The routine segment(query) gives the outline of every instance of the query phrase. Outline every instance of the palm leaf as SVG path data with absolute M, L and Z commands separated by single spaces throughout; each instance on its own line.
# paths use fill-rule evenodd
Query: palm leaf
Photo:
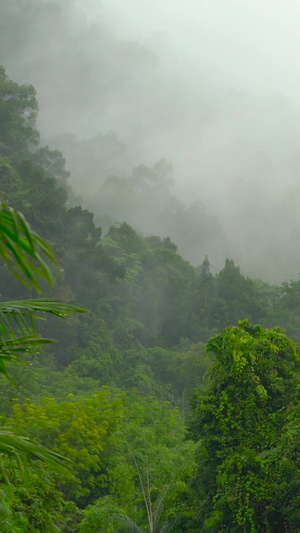
M 73 312 L 77 312 L 82 313 L 87 312 L 85 308 L 78 306 L 74 304 L 69 304 L 56 299 L 43 298 L 39 299 L 34 299 L 10 301 L 0 302 L 0 313 L 11 313 L 25 310 L 46 313 L 51 313 L 55 315 L 63 318 Z
M 21 356 L 40 353 L 42 348 L 47 344 L 53 342 L 51 339 L 39 337 L 36 335 L 29 336 L 29 335 L 20 337 L 16 337 L 5 340 L 5 342 L 0 338 L 0 374 L 2 374 L 12 383 L 9 377 L 7 370 L 6 364 L 9 362 L 17 363 L 21 363 L 25 364 L 26 362 L 21 359 Z
M 115 514 L 111 517 L 114 519 L 122 522 L 127 525 L 131 532 L 134 533 L 145 533 L 144 529 L 140 528 L 131 518 L 126 515 L 118 513 L 119 514 Z
M 178 518 L 177 517 L 173 519 L 172 519 L 164 525 L 160 531 L 160 533 L 168 533 L 172 531 L 173 530 L 174 532 L 174 527 L 176 523 Z
M 72 312 L 85 312 L 85 308 L 51 299 L 41 299 L 5 302 L 0 302 L 0 372 L 9 379 L 6 366 L 6 362 L 21 362 L 20 357 L 27 353 L 38 353 L 41 347 L 53 341 L 37 336 L 35 328 L 35 319 L 41 318 L 34 313 L 47 313 L 64 318 Z M 54 253 L 47 243 L 31 230 L 23 215 L 0 201 L 0 256 L 17 278 L 21 282 L 26 286 L 40 291 L 40 287 L 37 277 L 43 278 L 52 284 L 52 276 L 46 263 L 41 257 L 41 253 L 45 255 L 47 259 L 55 263 Z M 9 428 L 0 428 L 0 453 L 15 458 L 21 468 L 22 463 L 21 458 L 31 456 L 54 465 L 57 469 L 64 468 L 71 469 L 71 461 L 24 437 L 14 435 Z
M 57 453 L 50 450 L 39 444 L 32 442 L 26 437 L 14 435 L 10 429 L 11 428 L 0 428 L 0 453 L 5 454 L 12 458 L 19 460 L 21 454 L 25 454 L 28 456 L 32 456 L 40 460 L 51 464 L 60 469 L 65 469 L 72 470 L 72 461 L 64 457 Z
M 51 283 L 53 278 L 46 263 L 41 257 L 40 252 L 44 254 L 51 262 L 56 263 L 54 253 L 47 243 L 31 230 L 23 215 L 7 205 L 0 202 L 0 258 L 6 263 L 17 278 L 26 286 L 40 291 L 40 285 L 35 276 L 45 279 Z
M 42 338 L 37 335 L 35 327 L 35 320 L 40 317 L 35 315 L 34 312 L 43 313 L 49 313 L 64 319 L 74 311 L 82 313 L 87 310 L 75 305 L 62 302 L 58 300 L 44 298 L 46 299 L 16 301 L 4 302 L 0 302 L 0 372 L 8 378 L 6 366 L 6 362 L 22 362 L 20 356 L 31 353 L 39 353 L 44 345 L 54 341 L 47 338 Z
M 75 312 L 82 313 L 86 312 L 86 309 L 77 305 L 63 302 L 56 299 L 43 298 L 43 299 L 4 302 L 0 302 L 0 334 L 7 336 L 14 336 L 16 327 L 20 332 L 31 332 L 35 333 L 34 319 L 41 319 L 41 317 L 34 314 L 34 312 L 51 314 L 64 319 L 72 313 Z
M 154 532 L 158 532 L 159 525 L 164 508 L 167 496 L 168 496 L 171 491 L 173 487 L 173 483 L 171 483 L 167 488 L 163 494 L 159 497 L 155 504 L 155 509 L 153 515 L 153 526 Z M 171 522 L 166 524 L 162 527 L 161 532 L 167 532 L 171 524 Z

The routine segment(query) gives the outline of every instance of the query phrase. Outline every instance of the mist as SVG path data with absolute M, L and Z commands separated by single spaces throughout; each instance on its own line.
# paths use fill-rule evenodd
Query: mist
M 291 0 L 286 2 L 272 1 L 244 3 L 232 0 L 159 2 L 155 0 L 97 1 L 75 0 L 2 0 L 0 8 L 0 59 L 11 78 L 21 83 L 32 83 L 36 89 L 40 108 L 38 121 L 43 143 L 62 150 L 71 173 L 70 182 L 74 190 L 105 226 L 101 212 L 105 213 L 105 182 L 110 175 L 125 177 L 131 185 L 137 174 L 132 170 L 143 165 L 152 168 L 163 158 L 173 164 L 172 179 L 158 189 L 159 194 L 149 194 L 149 202 L 136 210 L 128 222 L 145 233 L 171 237 L 187 259 L 198 265 L 207 253 L 216 270 L 223 266 L 226 257 L 232 257 L 245 274 L 276 282 L 298 277 L 300 263 L 299 230 L 300 116 L 299 112 L 300 74 L 296 60 L 300 42 L 298 27 L 300 7 Z M 161 201 L 159 217 L 153 207 Z M 144 189 L 136 202 L 141 202 L 146 193 Z

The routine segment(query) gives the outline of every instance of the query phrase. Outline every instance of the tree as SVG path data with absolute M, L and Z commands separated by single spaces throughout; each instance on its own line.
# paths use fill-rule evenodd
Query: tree
M 230 324 L 236 323 L 240 316 L 245 316 L 251 320 L 261 320 L 261 315 L 262 311 L 253 281 L 249 278 L 242 275 L 239 266 L 235 265 L 233 260 L 226 259 L 225 266 L 218 274 L 216 278 L 217 293 L 219 298 L 225 302 L 227 310 L 227 320 L 219 325 L 223 327 Z
M 295 516 L 296 502 L 299 498 L 299 485 L 293 477 L 299 463 L 298 440 L 294 436 L 298 430 L 297 413 L 299 401 L 299 372 L 300 362 L 295 343 L 278 328 L 267 330 L 258 325 L 253 327 L 247 320 L 240 322 L 238 327 L 228 327 L 208 341 L 207 347 L 212 359 L 208 391 L 195 397 L 189 428 L 192 436 L 198 443 L 198 472 L 192 483 L 197 526 L 203 531 L 252 533 L 257 532 L 299 532 L 300 516 Z
M 3 67 L 0 64 L 0 156 L 8 156 L 18 162 L 27 152 L 29 144 L 36 145 L 40 136 L 35 127 L 38 106 L 36 98 L 36 90 L 30 85 L 19 85 L 8 78 Z
M 21 357 L 26 354 L 39 352 L 41 347 L 52 341 L 47 338 L 42 338 L 37 334 L 35 324 L 36 313 L 48 313 L 63 318 L 73 312 L 85 312 L 83 308 L 51 299 L 32 299 L 20 301 L 0 302 L 0 373 L 9 379 L 6 362 L 22 362 Z M 34 232 L 30 228 L 22 214 L 6 205 L 0 202 L 0 257 L 21 283 L 28 287 L 40 291 L 39 277 L 52 283 L 52 276 L 46 261 L 41 257 L 41 253 L 50 261 L 55 262 L 54 254 L 50 247 Z M 16 457 L 21 453 L 31 454 L 38 458 L 52 462 L 56 465 L 66 465 L 67 461 L 60 455 L 35 444 L 24 437 L 16 437 L 8 428 L 0 428 L 0 452 Z
M 113 396 L 106 386 L 90 398 L 76 398 L 71 394 L 63 401 L 59 402 L 53 397 L 44 398 L 40 404 L 36 404 L 29 400 L 23 403 L 15 402 L 13 406 L 13 415 L 10 419 L 10 424 L 20 432 L 25 432 L 46 446 L 71 459 L 76 469 L 75 475 L 67 471 L 59 474 L 56 484 L 66 500 L 71 500 L 83 508 L 90 504 L 103 493 L 108 482 L 105 461 L 106 447 L 115 448 L 121 445 L 118 436 L 118 426 L 122 423 L 123 411 L 123 403 L 121 395 Z
M 85 517 L 80 526 L 81 533 L 119 532 L 132 531 L 147 533 L 180 532 L 179 523 L 184 520 L 187 483 L 194 468 L 194 443 L 185 439 L 185 429 L 179 411 L 171 408 L 168 402 L 161 403 L 152 397 L 142 398 L 133 393 L 124 397 L 124 410 L 123 417 L 118 426 L 112 440 L 108 442 L 106 453 L 106 468 L 109 492 L 84 511 Z

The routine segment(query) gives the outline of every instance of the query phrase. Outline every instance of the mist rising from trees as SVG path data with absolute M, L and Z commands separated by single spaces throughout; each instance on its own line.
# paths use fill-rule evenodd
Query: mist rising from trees
M 53 146 L 63 150 L 71 173 L 71 182 L 75 192 L 83 196 L 86 205 L 98 215 L 97 205 L 103 206 L 103 183 L 111 174 L 129 180 L 133 169 L 143 164 L 152 169 L 162 157 L 174 164 L 174 183 L 168 187 L 166 217 L 171 221 L 176 196 L 175 223 L 166 222 L 147 206 L 141 204 L 139 210 L 129 209 L 134 227 L 145 232 L 169 236 L 179 244 L 180 251 L 197 265 L 207 253 L 216 269 L 221 267 L 226 257 L 232 257 L 250 275 L 276 281 L 298 275 L 300 252 L 296 245 L 299 235 L 299 110 L 293 99 L 297 93 L 297 77 L 294 73 L 289 47 L 299 45 L 294 21 L 298 11 L 289 1 L 283 14 L 278 4 L 244 7 L 218 1 L 212 4 L 192 2 L 188 11 L 181 1 L 175 7 L 168 2 L 160 7 L 154 2 L 129 2 L 125 13 L 121 13 L 117 3 L 56 0 L 2 0 L 0 10 L 0 62 L 6 65 L 8 74 L 21 83 L 30 82 L 37 89 L 40 108 L 38 125 L 43 137 Z M 118 220 L 117 195 L 114 200 L 115 212 L 110 213 L 112 221 Z M 200 220 L 192 214 L 199 210 L 201 222 L 199 240 L 195 238 Z M 280 39 L 275 43 L 274 31 Z M 157 193 L 164 195 L 158 186 Z

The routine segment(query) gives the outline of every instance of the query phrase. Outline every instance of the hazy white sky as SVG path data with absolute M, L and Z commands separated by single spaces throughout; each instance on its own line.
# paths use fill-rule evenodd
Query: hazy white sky
M 219 80 L 222 73 L 224 83 L 235 85 L 239 84 L 280 92 L 300 102 L 300 2 L 296 0 L 166 0 L 104 0 L 102 6 L 100 1 L 94 0 L 93 5 L 94 12 L 104 9 L 119 36 L 144 41 L 153 33 L 165 31 L 172 46 L 176 46 L 177 54 L 187 62 L 191 62 L 194 68 L 209 68 L 212 76 Z

